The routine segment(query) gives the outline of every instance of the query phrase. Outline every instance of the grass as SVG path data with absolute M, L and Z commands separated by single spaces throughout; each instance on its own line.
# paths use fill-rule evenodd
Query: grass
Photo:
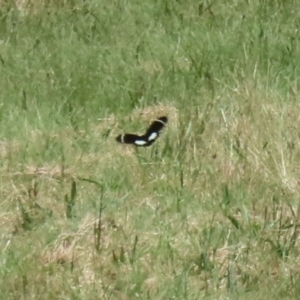
M 296 1 L 215 1 L 210 2 L 180 1 L 49 1 L 31 1 L 1 2 L 0 15 L 0 182 L 1 266 L 0 299 L 254 299 L 296 299 L 299 294 L 299 170 L 298 163 L 300 158 L 298 124 L 299 120 L 299 12 Z M 124 131 L 142 132 L 154 118 L 166 114 L 170 121 L 161 138 L 149 149 L 138 149 L 117 144 L 113 138 Z

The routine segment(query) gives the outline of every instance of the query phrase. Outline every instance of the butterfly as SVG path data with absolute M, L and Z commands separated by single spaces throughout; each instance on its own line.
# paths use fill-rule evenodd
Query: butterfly
M 119 135 L 116 139 L 116 141 L 121 143 L 132 144 L 136 146 L 145 147 L 152 145 L 159 136 L 160 132 L 168 122 L 168 118 L 165 116 L 159 118 L 152 122 L 150 126 L 147 130 L 145 134 L 141 136 L 133 134 L 125 134 Z

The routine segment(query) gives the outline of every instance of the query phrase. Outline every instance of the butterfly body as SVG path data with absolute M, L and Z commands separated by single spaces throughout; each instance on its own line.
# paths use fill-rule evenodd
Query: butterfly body
M 125 134 L 119 135 L 115 140 L 121 143 L 132 144 L 139 147 L 147 147 L 153 144 L 155 141 L 159 136 L 160 132 L 168 122 L 168 118 L 164 116 L 159 118 L 153 122 L 152 122 L 150 126 L 144 135 L 141 136 L 133 134 Z

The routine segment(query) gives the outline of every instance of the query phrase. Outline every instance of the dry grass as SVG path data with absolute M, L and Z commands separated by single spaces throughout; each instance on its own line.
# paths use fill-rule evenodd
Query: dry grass
M 271 134 L 261 135 L 256 122 L 245 116 L 234 117 L 222 112 L 212 112 L 199 141 L 196 131 L 192 129 L 188 136 L 183 158 L 184 182 L 180 203 L 179 213 L 174 213 L 174 195 L 162 194 L 162 187 L 177 189 L 176 152 L 174 148 L 174 162 L 163 159 L 158 163 L 147 158 L 147 151 L 143 154 L 149 171 L 146 172 L 133 148 L 115 144 L 114 137 L 118 131 L 113 129 L 107 143 L 101 143 L 101 149 L 82 153 L 70 148 L 74 137 L 68 130 L 50 134 L 64 145 L 75 163 L 67 168 L 53 163 L 37 166 L 25 166 L 22 172 L 18 170 L 18 164 L 2 175 L 2 194 L 7 200 L 2 203 L 1 225 L 6 228 L 1 237 L 8 240 L 5 249 L 9 248 L 11 238 L 18 240 L 21 233 L 33 237 L 24 226 L 24 221 L 20 209 L 20 202 L 30 215 L 32 226 L 36 227 L 46 223 L 47 216 L 41 208 L 51 210 L 55 220 L 55 228 L 61 233 L 46 247 L 33 243 L 34 253 L 43 269 L 65 270 L 70 269 L 77 274 L 82 291 L 92 290 L 104 296 L 110 293 L 117 299 L 126 299 L 125 287 L 130 289 L 132 278 L 127 274 L 134 274 L 136 269 L 141 270 L 145 277 L 139 291 L 155 295 L 174 279 L 174 270 L 181 270 L 183 262 L 190 264 L 189 288 L 205 292 L 217 288 L 226 292 L 228 285 L 228 272 L 235 274 L 236 288 L 244 288 L 252 282 L 258 289 L 296 274 L 297 267 L 287 267 L 294 264 L 293 258 L 284 262 L 273 254 L 266 259 L 265 252 L 273 253 L 274 248 L 268 241 L 273 239 L 274 232 L 264 229 L 265 224 L 280 220 L 293 226 L 282 235 L 282 243 L 294 239 L 297 232 L 293 224 L 298 220 L 297 205 L 281 202 L 269 209 L 265 198 L 255 199 L 255 194 L 247 196 L 252 206 L 244 211 L 233 195 L 230 209 L 225 207 L 218 212 L 205 210 L 205 206 L 218 205 L 219 200 L 214 200 L 214 205 L 207 202 L 220 195 L 215 188 L 224 183 L 234 192 L 234 187 L 238 182 L 248 185 L 249 193 L 254 193 L 255 186 L 265 186 L 264 191 L 271 194 L 276 191 L 266 187 L 277 181 L 278 185 L 293 197 L 298 194 L 298 184 L 296 174 L 288 179 L 287 174 L 291 167 L 289 161 L 276 161 L 285 156 L 282 149 L 276 147 L 278 142 L 270 142 L 272 156 L 265 154 L 263 149 L 264 137 Z M 108 168 L 117 174 L 122 161 L 122 171 L 127 177 L 131 187 L 117 193 L 107 190 L 103 197 L 107 205 L 117 197 L 127 196 L 117 209 L 109 208 L 101 220 L 101 239 L 100 252 L 95 251 L 95 232 L 99 219 L 96 212 L 79 212 L 76 229 L 72 229 L 70 220 L 65 217 L 63 195 L 68 194 L 72 178 L 77 181 L 76 206 L 84 206 L 88 196 L 97 197 L 98 189 L 89 183 L 79 182 L 78 178 L 96 178 L 100 182 L 104 182 Z M 134 111 L 131 117 L 149 121 L 160 115 L 169 115 L 171 131 L 166 130 L 159 143 L 163 146 L 165 136 L 172 137 L 173 146 L 177 144 L 176 137 L 180 131 L 178 110 L 171 106 L 160 106 Z M 195 237 L 202 235 L 209 223 L 219 232 L 225 242 L 216 247 L 195 244 Z M 90 134 L 82 132 L 83 138 L 100 140 L 100 133 L 107 127 L 106 120 L 112 128 L 117 128 L 115 118 L 111 117 L 97 125 L 91 124 Z M 232 217 L 247 234 L 236 245 L 232 244 L 232 239 L 236 239 L 237 233 L 227 215 Z M 253 239 L 249 230 L 255 223 L 261 230 L 260 239 Z M 138 238 L 138 257 L 131 263 L 134 238 Z M 28 185 L 27 181 L 38 182 L 37 193 L 33 197 L 31 192 L 32 183 Z M 187 203 L 189 195 L 198 201 L 203 210 L 196 210 L 197 202 Z M 52 276 L 48 284 L 58 287 L 59 277 Z M 192 118 L 193 129 L 203 122 L 201 118 Z M 40 137 L 36 132 L 31 144 L 39 143 Z M 164 240 L 165 246 L 157 248 L 158 238 Z M 265 131 L 272 130 L 265 117 Z M 242 284 L 246 273 L 249 283 Z M 157 164 L 161 166 L 161 171 L 155 172 Z M 172 172 L 168 167 L 172 165 L 176 167 Z M 215 280 L 211 275 L 212 269 L 216 275 Z M 138 220 L 140 215 L 144 217 L 142 223 Z M 293 247 L 299 247 L 297 238 Z M 270 106 L 268 111 L 277 111 Z M 265 104 L 263 114 L 267 113 Z M 279 172 L 275 176 L 274 169 Z

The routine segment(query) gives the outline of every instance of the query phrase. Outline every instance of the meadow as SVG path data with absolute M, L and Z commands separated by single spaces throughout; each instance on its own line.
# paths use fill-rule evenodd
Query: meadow
M 300 292 L 300 221 L 300 145 L 299 138 L 300 12 L 297 0 L 159 1 L 116 0 L 88 1 L 36 0 L 2 1 L 0 8 L 0 299 L 75 299 L 156 299 L 257 299 L 298 299 Z M 116 143 L 115 137 L 125 132 L 142 133 L 154 119 L 167 115 L 170 121 L 159 138 L 149 149 Z

